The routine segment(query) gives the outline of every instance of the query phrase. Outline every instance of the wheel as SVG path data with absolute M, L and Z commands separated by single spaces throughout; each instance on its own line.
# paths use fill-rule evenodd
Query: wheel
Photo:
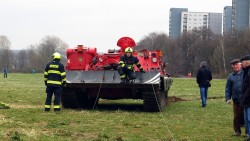
M 80 108 L 83 109 L 93 109 L 97 106 L 99 99 L 98 97 L 96 100 L 96 97 L 89 97 L 88 92 L 89 91 L 84 89 L 80 89 L 76 91 L 76 97 Z
M 87 101 L 87 103 L 86 108 L 91 109 L 95 109 L 97 107 L 99 100 L 99 98 L 97 98 L 97 99 L 93 97 L 94 98 L 89 98 Z
M 159 112 L 163 110 L 166 105 L 166 94 L 162 92 L 158 92 L 158 91 L 154 93 L 152 90 L 152 92 L 150 91 L 147 91 L 143 92 L 143 103 L 144 111 L 151 112 Z
M 77 99 L 76 90 L 69 88 L 63 88 L 61 98 L 62 105 L 64 108 L 77 109 L 79 108 L 79 104 Z

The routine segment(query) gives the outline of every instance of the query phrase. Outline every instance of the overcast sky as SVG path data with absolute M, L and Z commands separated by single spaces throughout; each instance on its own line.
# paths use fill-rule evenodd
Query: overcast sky
M 58 37 L 65 42 L 71 47 L 81 44 L 90 47 L 97 47 L 99 51 L 104 52 L 108 49 L 119 49 L 116 45 L 117 41 L 120 37 L 127 36 L 131 37 L 137 42 L 150 33 L 155 32 L 166 33 L 168 36 L 169 28 L 169 12 L 170 8 L 188 8 L 189 11 L 196 12 L 212 12 L 223 13 L 223 7 L 232 5 L 232 0 L 0 0 L 0 35 L 4 35 L 8 37 L 11 42 L 11 49 L 24 49 L 33 44 L 39 44 L 42 38 L 49 35 Z

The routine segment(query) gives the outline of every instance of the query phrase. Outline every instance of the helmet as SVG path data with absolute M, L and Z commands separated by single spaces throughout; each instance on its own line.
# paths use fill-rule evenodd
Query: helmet
M 133 49 L 130 47 L 128 47 L 125 49 L 125 53 L 133 53 Z
M 60 60 L 61 59 L 61 55 L 57 52 L 55 52 L 52 56 L 54 61 L 56 59 Z

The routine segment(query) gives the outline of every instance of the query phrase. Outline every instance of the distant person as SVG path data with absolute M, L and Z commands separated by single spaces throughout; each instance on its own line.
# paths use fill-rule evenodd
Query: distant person
M 241 130 L 240 126 L 245 123 L 241 123 L 244 121 L 244 116 L 243 107 L 241 99 L 242 95 L 243 79 L 243 71 L 241 68 L 241 64 L 240 59 L 235 59 L 230 62 L 230 63 L 233 69 L 233 72 L 228 76 L 226 84 L 225 93 L 225 97 L 227 104 L 231 104 L 231 98 L 233 102 L 234 119 L 233 122 L 234 133 L 233 136 L 240 136 L 241 134 Z
M 250 136 L 249 138 L 250 132 L 250 69 L 249 71 L 250 65 L 250 56 L 248 55 L 247 55 L 240 59 L 240 60 L 242 64 L 242 68 L 244 72 L 243 79 L 242 97 L 243 102 L 244 114 L 245 123 L 247 132 L 247 139 L 244 141 L 250 141 Z
M 4 75 L 4 78 L 7 78 L 7 74 L 8 72 L 7 67 L 4 67 L 3 71 Z
M 44 81 L 46 86 L 47 86 L 46 90 L 47 96 L 45 103 L 45 111 L 50 111 L 51 107 L 51 103 L 53 94 L 54 94 L 54 111 L 60 111 L 60 105 L 62 88 L 66 83 L 66 73 L 64 67 L 64 65 L 60 63 L 61 55 L 57 52 L 53 54 L 53 61 L 47 64 L 45 69 L 44 76 L 45 80 Z
M 207 67 L 207 63 L 204 61 L 203 60 L 200 64 L 200 68 L 199 68 L 196 76 L 196 80 L 199 86 L 200 90 L 201 101 L 202 103 L 202 107 L 206 107 L 207 103 L 206 103 L 208 91 L 208 87 L 211 87 L 211 85 L 210 81 L 212 80 L 212 76 L 211 72 Z

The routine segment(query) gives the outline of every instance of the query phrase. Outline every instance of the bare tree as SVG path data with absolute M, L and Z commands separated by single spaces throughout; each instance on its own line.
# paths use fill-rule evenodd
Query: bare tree
M 3 49 L 9 50 L 11 45 L 11 43 L 7 36 L 3 35 L 0 35 L 0 47 L 1 51 Z
M 30 71 L 29 65 L 28 62 L 28 55 L 27 50 L 20 50 L 17 55 L 18 62 L 17 67 L 20 73 L 21 72 L 26 72 Z
M 0 57 L 1 55 L 0 60 L 0 66 L 1 68 L 5 67 L 9 68 L 10 66 L 10 53 L 11 55 L 10 49 L 11 43 L 7 36 L 1 35 L 0 36 Z
M 147 37 L 146 35 L 141 41 L 137 43 L 136 49 L 158 50 L 161 50 L 163 53 L 162 61 L 167 62 L 168 64 L 168 68 L 167 66 L 166 71 L 170 73 L 172 75 L 178 75 L 180 70 L 181 70 L 182 64 L 183 66 L 182 52 L 181 48 L 179 48 L 177 43 L 176 43 L 174 39 L 169 38 L 166 34 L 162 33 L 158 33 L 152 32 L 154 33 L 150 33 Z
M 163 60 L 167 62 L 168 63 L 167 72 L 174 76 L 178 76 L 180 72 L 181 74 L 182 72 L 183 65 L 184 63 L 183 56 L 183 52 L 181 48 L 178 45 L 174 39 L 167 38 L 165 45 L 161 50 L 163 51 Z
M 222 36 L 220 39 L 220 45 L 222 54 L 223 66 L 225 75 L 227 72 L 225 58 L 225 50 L 224 43 L 224 39 Z
M 47 62 L 51 60 L 51 56 L 54 52 L 58 52 L 66 54 L 65 53 L 65 51 L 68 46 L 68 45 L 59 38 L 55 36 L 47 36 L 43 38 L 41 42 L 38 46 L 37 48 L 38 50 L 39 55 L 40 53 L 40 57 L 42 57 L 45 63 L 46 62 Z
M 48 62 L 52 60 L 52 54 L 55 52 L 59 52 L 62 56 L 66 56 L 66 49 L 68 46 L 68 44 L 67 44 L 59 38 L 55 36 L 45 36 L 38 45 L 31 45 L 28 52 L 29 52 L 29 60 L 32 67 L 33 65 L 33 69 L 35 69 L 39 72 L 42 72 L 44 68 L 44 67 Z M 66 62 L 66 58 L 62 57 L 62 61 L 60 62 L 64 63 Z
M 148 34 L 150 35 L 145 36 L 138 42 L 136 47 L 135 48 L 139 50 L 142 49 L 154 50 L 156 48 L 155 46 L 156 42 L 155 39 L 157 38 L 158 34 L 154 32 L 152 33 Z
M 37 51 L 36 49 L 36 45 L 30 45 L 27 51 L 29 64 L 31 70 L 35 70 L 39 72 L 43 72 L 43 69 L 45 68 L 41 67 L 40 62 L 40 58 L 42 57 L 38 57 L 39 55 L 38 49 Z

